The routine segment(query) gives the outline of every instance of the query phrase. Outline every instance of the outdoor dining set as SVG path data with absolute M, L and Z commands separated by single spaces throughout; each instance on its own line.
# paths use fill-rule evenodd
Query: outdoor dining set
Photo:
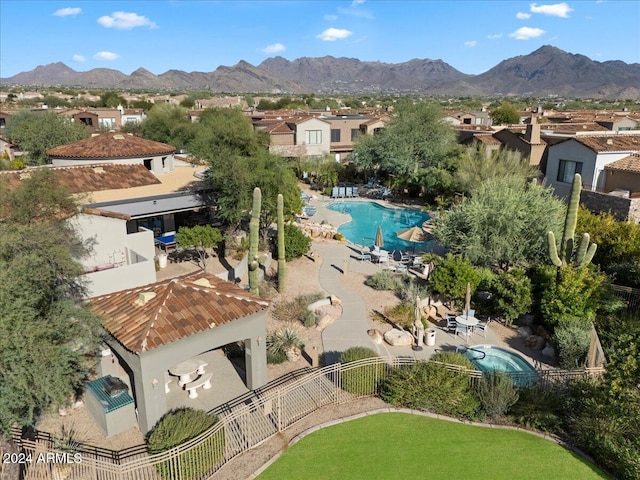
M 198 397 L 197 389 L 201 387 L 204 389 L 211 389 L 211 383 L 212 373 L 207 373 L 204 368 L 209 364 L 203 360 L 193 358 L 180 363 L 169 369 L 169 373 L 174 376 L 180 378 L 177 382 L 178 386 L 187 391 L 189 398 L 193 399 Z M 170 378 L 165 384 L 165 392 L 169 394 L 172 381 Z
M 464 335 L 468 339 L 471 334 L 478 333 L 482 333 L 485 338 L 489 323 L 492 321 L 489 317 L 484 323 L 475 317 L 475 310 L 470 309 L 468 310 L 464 310 L 461 315 L 454 316 L 447 313 L 445 316 L 447 321 L 446 328 L 457 336 L 458 335 Z

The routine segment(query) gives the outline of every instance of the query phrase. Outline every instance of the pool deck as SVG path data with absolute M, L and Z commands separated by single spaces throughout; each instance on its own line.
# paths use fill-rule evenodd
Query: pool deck
M 345 266 L 349 271 L 367 275 L 371 275 L 381 270 L 381 266 L 368 261 L 358 261 L 358 254 L 351 243 L 314 243 L 312 248 L 323 258 L 319 273 L 320 284 L 327 292 L 340 298 L 342 303 L 342 315 L 322 332 L 322 340 L 326 363 L 332 363 L 337 361 L 341 352 L 352 346 L 360 346 L 372 348 L 381 356 L 402 357 L 424 360 L 441 351 L 455 351 L 457 346 L 495 345 L 514 350 L 513 342 L 506 342 L 489 328 L 486 338 L 476 332 L 466 337 L 457 336 L 438 325 L 432 325 L 436 332 L 436 342 L 434 346 L 424 346 L 418 352 L 409 346 L 403 347 L 391 346 L 384 343 L 376 345 L 366 332 L 370 327 L 367 319 L 369 313 L 364 299 L 342 282 L 342 270 Z M 307 191 L 311 198 L 310 204 L 318 209 L 312 220 L 319 223 L 323 221 L 336 226 L 350 221 L 350 215 L 330 210 L 325 207 L 333 200 L 327 197 L 323 197 L 312 191 Z M 533 365 L 539 365 L 538 359 L 534 359 L 527 351 L 515 349 Z M 359 197 L 344 201 L 374 201 L 384 206 L 389 206 L 389 202 Z M 429 250 L 442 255 L 444 249 L 440 246 L 433 244 Z

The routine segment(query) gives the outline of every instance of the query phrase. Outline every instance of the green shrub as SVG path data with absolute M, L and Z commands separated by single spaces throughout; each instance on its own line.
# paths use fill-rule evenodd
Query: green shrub
M 394 406 L 427 410 L 435 413 L 453 416 L 458 418 L 477 419 L 481 403 L 473 390 L 467 373 L 450 370 L 445 366 L 431 362 L 416 362 L 415 364 L 394 369 L 389 374 L 381 386 L 381 398 Z
M 415 320 L 415 303 L 401 303 L 391 308 L 387 307 L 384 313 L 389 319 L 400 327 L 411 330 Z
M 297 258 L 301 257 L 309 251 L 312 242 L 311 238 L 305 235 L 300 229 L 293 225 L 289 224 L 284 226 L 285 242 L 285 258 L 287 262 Z
M 558 387 L 553 389 L 543 388 L 537 385 L 534 385 L 520 390 L 518 399 L 509 412 L 509 416 L 513 421 L 527 429 L 555 433 L 560 433 L 561 429 L 563 409 L 563 400 L 564 392 Z
M 271 360 L 271 363 L 281 363 L 287 359 L 287 353 L 304 348 L 304 345 L 297 332 L 291 328 L 283 328 L 267 334 L 266 343 L 267 357 L 267 361 Z
M 442 295 L 454 302 L 459 306 L 463 305 L 466 297 L 467 283 L 470 283 L 472 292 L 475 290 L 480 280 L 480 276 L 469 261 L 448 254 L 445 258 L 434 270 L 431 276 L 430 282 L 431 288 L 434 292 Z
M 471 360 L 462 354 L 457 352 L 451 351 L 441 351 L 431 356 L 430 359 L 432 361 L 441 362 L 446 364 L 455 365 L 461 366 L 469 370 L 474 370 L 476 369 Z
M 530 280 L 523 269 L 514 269 L 507 272 L 503 272 L 494 280 L 494 308 L 497 315 L 504 318 L 508 327 L 520 315 L 529 312 L 532 305 L 532 285 Z
M 381 363 L 374 365 L 365 365 L 351 369 L 341 371 L 340 379 L 342 388 L 348 392 L 359 395 L 371 395 L 377 393 L 378 386 L 383 378 L 385 369 L 385 365 Z M 369 358 L 379 358 L 378 354 L 372 349 L 365 347 L 352 347 L 342 352 L 339 361 L 342 365 L 352 362 Z
M 325 294 L 319 292 L 300 295 L 291 300 L 284 299 L 274 303 L 272 313 L 275 319 L 287 323 L 296 323 L 300 322 L 306 326 L 314 326 L 316 319 L 314 313 L 307 308 L 310 304 L 325 297 Z
M 429 286 L 420 279 L 412 278 L 408 278 L 403 282 L 403 286 L 398 290 L 396 290 L 396 293 L 403 302 L 411 303 L 415 303 L 417 295 L 422 299 L 427 298 L 430 294 Z
M 560 280 L 548 285 L 542 296 L 540 308 L 545 320 L 553 327 L 562 319 L 581 319 L 588 323 L 594 320 L 601 296 L 604 292 L 604 284 L 606 276 L 587 267 L 577 268 L 568 265 L 560 270 Z
M 478 274 L 479 279 L 477 289 L 483 291 L 491 291 L 497 276 L 490 268 L 482 267 L 476 267 L 475 269 Z
M 626 261 L 628 262 L 616 263 L 607 266 L 604 270 L 611 278 L 612 283 L 619 285 L 640 289 L 640 261 Z
M 505 414 L 518 400 L 518 394 L 511 378 L 506 372 L 498 371 L 492 371 L 484 374 L 478 385 L 478 394 L 484 413 L 489 417 L 494 419 Z
M 567 369 L 583 368 L 588 352 L 591 339 L 591 323 L 578 320 L 561 320 L 555 328 L 553 337 L 557 349 L 559 362 L 561 367 Z
M 180 408 L 169 412 L 163 416 L 152 430 L 147 434 L 147 447 L 150 454 L 160 453 L 180 445 L 196 437 L 210 428 L 218 422 L 218 418 L 214 415 L 209 415 L 204 411 L 191 408 Z M 156 465 L 156 470 L 162 478 L 169 480 L 175 478 L 194 479 L 208 476 L 223 462 L 225 445 L 224 429 L 223 428 L 197 446 L 181 454 L 178 461 L 174 460 L 167 460 Z
M 376 290 L 388 290 L 396 292 L 400 290 L 404 287 L 404 283 L 400 277 L 388 270 L 382 270 L 367 278 L 364 283 L 368 286 Z

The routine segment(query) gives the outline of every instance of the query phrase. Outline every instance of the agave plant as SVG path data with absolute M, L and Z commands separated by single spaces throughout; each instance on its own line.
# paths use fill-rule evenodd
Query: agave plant
M 267 336 L 266 343 L 267 353 L 270 358 L 284 360 L 284 359 L 295 360 L 300 356 L 301 350 L 304 346 L 304 345 L 297 331 L 289 327 L 285 327 L 269 333 Z

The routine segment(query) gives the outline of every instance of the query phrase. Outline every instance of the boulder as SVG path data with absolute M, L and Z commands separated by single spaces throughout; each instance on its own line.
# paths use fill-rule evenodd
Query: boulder
M 518 335 L 522 338 L 527 339 L 533 334 L 532 328 L 527 326 L 521 326 L 523 327 L 518 327 L 517 331 Z
M 550 343 L 546 343 L 548 344 L 543 348 L 541 352 L 543 356 L 550 358 L 555 358 L 555 351 L 553 347 Z
M 537 335 L 542 337 L 546 339 L 550 339 L 551 338 L 549 334 L 544 327 L 540 325 L 540 326 L 537 327 L 536 332 Z
M 382 344 L 383 340 L 383 333 L 376 329 L 371 329 L 367 331 L 367 332 L 373 342 L 373 343 L 377 345 Z
M 335 318 L 331 315 L 327 314 L 323 314 L 316 323 L 316 329 L 321 331 L 335 321 Z
M 545 338 L 542 337 L 537 335 L 532 335 L 530 336 L 524 340 L 524 344 L 528 347 L 537 350 L 541 350 L 545 347 L 546 342 Z
M 293 362 L 299 360 L 301 357 L 301 351 L 298 347 L 293 347 L 286 350 L 286 354 L 288 361 L 292 361 Z
M 411 333 L 403 330 L 396 329 L 392 329 L 384 333 L 383 338 L 389 345 L 394 346 L 412 346 L 414 338 Z
M 525 326 L 532 327 L 535 319 L 535 316 L 530 314 L 521 314 L 517 319 L 515 323 L 519 326 Z

